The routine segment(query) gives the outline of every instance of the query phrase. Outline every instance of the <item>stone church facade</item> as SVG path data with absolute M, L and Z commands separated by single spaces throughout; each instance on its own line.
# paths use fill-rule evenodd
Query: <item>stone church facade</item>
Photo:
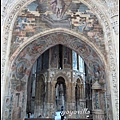
M 64 111 L 66 119 L 86 119 L 88 117 L 94 120 L 119 120 L 119 110 L 118 103 L 119 105 L 118 90 L 119 84 L 118 73 L 118 56 L 119 51 L 118 40 L 119 33 L 118 28 L 118 0 L 11 0 L 2 0 L 2 62 L 1 73 L 2 77 L 1 81 L 2 99 L 1 98 L 2 106 L 2 120 L 23 120 L 26 118 L 36 118 L 41 115 L 44 118 L 51 118 L 52 113 L 54 115 L 59 111 Z M 87 113 L 83 113 L 79 114 L 78 111 L 81 111 L 85 109 Z M 71 115 L 66 112 L 77 112 Z

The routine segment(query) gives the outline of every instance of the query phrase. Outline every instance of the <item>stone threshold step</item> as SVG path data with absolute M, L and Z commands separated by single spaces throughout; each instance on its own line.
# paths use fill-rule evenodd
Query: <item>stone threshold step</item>
M 68 120 L 94 120 L 90 118 L 82 119 L 83 118 L 80 119 L 68 118 Z
M 54 120 L 51 118 L 25 118 L 25 120 Z

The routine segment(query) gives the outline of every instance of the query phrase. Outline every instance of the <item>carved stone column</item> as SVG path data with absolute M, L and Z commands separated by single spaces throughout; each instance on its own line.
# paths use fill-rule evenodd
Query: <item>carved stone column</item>
M 71 110 L 71 90 L 72 92 L 71 87 L 71 83 L 69 82 L 65 85 L 67 86 L 66 89 L 66 110 L 65 108 L 66 112 Z M 66 118 L 70 118 L 69 114 L 66 114 Z
M 76 108 L 76 104 L 75 95 L 75 91 L 76 83 L 71 83 L 71 90 L 72 94 L 71 99 L 71 109 L 69 109 L 75 113 L 71 115 L 72 118 L 76 118 L 76 116 L 77 112 L 75 115 Z
M 44 108 L 45 94 L 45 79 L 43 75 L 42 74 L 38 74 L 36 82 L 36 87 L 35 100 L 35 109 L 34 107 L 35 110 L 34 111 L 35 115 L 34 113 L 35 117 L 36 117 L 40 116 L 38 115 L 44 116 Z
M 52 106 L 50 107 L 52 107 L 51 112 L 51 113 L 55 113 L 55 101 L 56 103 L 55 98 L 55 83 L 56 82 L 52 81 L 51 86 L 51 98 L 50 102 Z
M 47 105 L 46 116 L 50 116 L 51 114 L 51 110 L 52 106 L 51 101 L 51 95 L 52 95 L 51 91 L 52 93 L 51 88 L 52 90 L 51 86 L 51 82 L 49 80 L 47 83 L 47 98 L 46 103 Z
M 85 113 L 86 105 L 86 100 L 84 99 L 80 99 L 79 101 L 80 107 L 79 105 L 79 110 L 81 114 L 79 114 L 79 118 L 85 118 L 86 117 Z
M 4 101 L 5 100 L 4 104 L 5 110 L 3 114 L 4 115 L 5 115 L 3 119 L 4 120 L 4 119 L 7 120 L 22 120 L 26 115 L 26 107 L 27 95 L 26 97 L 27 93 L 27 90 L 24 88 L 28 87 L 26 86 L 26 82 L 21 80 L 11 79 L 11 83 L 9 91 L 9 96 L 5 96 L 5 97 Z M 9 112 L 7 109 L 5 108 L 9 108 Z
M 97 79 L 94 84 L 92 86 L 92 105 L 93 111 L 92 109 L 93 116 L 93 120 L 105 120 L 104 116 L 104 112 L 101 107 L 100 103 L 101 99 L 100 93 L 102 90 L 101 86 L 98 82 Z

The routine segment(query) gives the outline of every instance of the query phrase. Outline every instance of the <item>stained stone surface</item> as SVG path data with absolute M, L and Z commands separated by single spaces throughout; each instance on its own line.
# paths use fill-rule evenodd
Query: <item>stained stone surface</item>
M 106 56 L 105 49 L 104 40 L 104 36 L 102 28 L 97 18 L 93 13 L 87 6 L 82 3 L 77 4 L 73 2 L 70 2 L 66 0 L 66 4 L 69 6 L 66 5 L 66 9 L 65 10 L 62 18 L 57 18 L 56 14 L 51 11 L 51 7 L 48 3 L 48 1 L 43 1 L 45 2 L 39 1 L 35 1 L 31 3 L 22 9 L 22 10 L 18 15 L 15 22 L 13 31 L 12 33 L 11 50 L 10 56 L 12 55 L 19 46 L 29 38 L 36 34 L 41 32 L 47 30 L 60 27 L 66 28 L 71 30 L 75 30 L 77 32 L 83 33 L 83 35 L 87 36 L 91 41 L 95 43 L 97 47 L 101 50 L 104 55 Z M 74 10 L 73 8 L 74 5 Z M 42 8 L 41 6 L 42 4 Z
M 26 107 L 26 94 L 27 82 L 31 69 L 31 67 L 40 54 L 41 54 L 48 48 L 57 44 L 63 44 L 68 47 L 73 49 L 79 53 L 83 58 L 87 64 L 90 71 L 93 75 L 97 76 L 97 71 L 100 70 L 100 76 L 107 79 L 101 79 L 100 82 L 101 84 L 106 83 L 107 85 L 102 92 L 104 92 L 102 96 L 101 95 L 103 101 L 106 101 L 107 107 L 108 109 L 103 108 L 108 116 L 108 119 L 112 120 L 116 120 L 119 118 L 118 107 L 118 73 L 117 75 L 118 67 L 117 63 L 118 47 L 118 40 L 117 36 L 119 35 L 118 26 L 118 0 L 95 0 L 79 0 L 81 1 L 72 0 L 72 2 L 69 0 L 64 0 L 66 4 L 63 14 L 62 18 L 57 18 L 55 13 L 52 10 L 47 0 L 43 1 L 43 0 L 30 1 L 26 0 L 3 0 L 2 3 L 3 8 L 2 11 L 2 24 L 3 38 L 2 42 L 3 46 L 2 62 L 2 87 L 4 99 L 3 113 L 4 119 L 9 120 L 15 119 L 20 120 L 26 115 L 24 115 Z M 59 26 L 63 28 L 63 32 L 66 27 L 72 32 L 76 33 L 81 34 L 88 39 L 87 44 L 81 42 L 75 38 L 71 36 L 69 37 L 65 35 L 61 36 L 58 32 L 55 38 L 55 35 L 50 36 L 38 37 L 41 39 L 35 42 L 31 42 L 31 46 L 30 44 L 22 45 L 26 42 L 30 41 L 28 40 L 37 34 L 47 31 Z M 100 57 L 101 53 L 104 56 L 101 60 Z M 15 100 L 19 100 L 19 106 L 17 106 L 17 101 Z M 90 45 L 90 42 L 94 44 L 94 47 Z M 62 22 L 67 23 L 65 27 Z M 102 102 L 102 106 L 106 107 L 105 106 Z M 16 52 L 20 50 L 19 54 Z M 7 64 L 9 60 L 10 65 Z M 55 23 L 52 26 L 52 22 Z M 21 47 L 23 45 L 25 49 Z M 67 74 L 64 71 L 63 74 Z M 67 75 L 71 75 L 68 72 Z M 68 107 L 71 105 L 68 103 Z M 26 5 L 23 7 L 21 6 Z

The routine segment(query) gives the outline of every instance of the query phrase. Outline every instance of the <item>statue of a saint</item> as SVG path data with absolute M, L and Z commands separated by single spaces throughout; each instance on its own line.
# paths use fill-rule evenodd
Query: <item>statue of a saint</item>
M 51 0 L 50 4 L 52 8 L 53 12 L 55 12 L 56 15 L 59 19 L 62 15 L 63 11 L 65 7 L 65 3 L 64 0 Z
M 50 3 L 51 6 L 54 13 L 56 10 L 57 0 L 51 0 Z

